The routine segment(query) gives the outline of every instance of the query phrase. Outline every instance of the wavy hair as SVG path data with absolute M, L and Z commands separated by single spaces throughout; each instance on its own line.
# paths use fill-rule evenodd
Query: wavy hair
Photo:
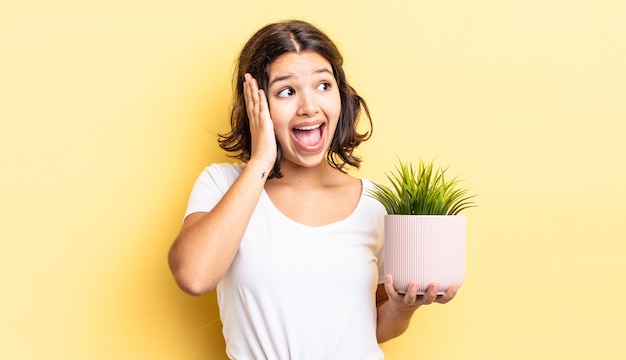
M 218 141 L 221 148 L 230 153 L 230 156 L 245 162 L 250 161 L 251 151 L 251 139 L 249 119 L 246 110 L 243 87 L 245 73 L 249 73 L 257 80 L 259 87 L 267 93 L 269 78 L 269 66 L 280 56 L 289 52 L 313 51 L 321 55 L 329 62 L 338 85 L 341 101 L 341 109 L 337 127 L 329 149 L 326 155 L 329 164 L 342 172 L 346 164 L 358 169 L 362 160 L 352 152 L 360 143 L 369 139 L 372 131 L 372 120 L 366 103 L 348 83 L 343 68 L 343 58 L 338 49 L 328 36 L 310 23 L 296 20 L 268 24 L 255 33 L 244 46 L 238 58 L 233 76 L 234 97 L 230 117 L 231 129 L 228 133 L 220 134 Z M 277 157 L 269 178 L 282 177 L 280 170 L 282 162 L 282 154 L 280 145 L 277 140 Z M 363 133 L 357 132 L 357 124 L 362 108 L 366 112 L 370 130 Z

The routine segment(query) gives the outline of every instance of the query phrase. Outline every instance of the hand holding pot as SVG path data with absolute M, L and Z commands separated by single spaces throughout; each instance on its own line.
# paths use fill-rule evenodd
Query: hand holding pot
M 388 295 L 389 300 L 392 305 L 398 311 L 414 311 L 422 305 L 427 305 L 434 302 L 444 304 L 452 300 L 457 293 L 458 287 L 453 285 L 448 288 L 443 295 L 438 295 L 439 288 L 437 284 L 430 284 L 423 295 L 417 295 L 419 287 L 416 282 L 410 282 L 406 294 L 401 294 L 396 291 L 393 284 L 393 278 L 391 275 L 387 275 L 385 281 L 385 289 Z

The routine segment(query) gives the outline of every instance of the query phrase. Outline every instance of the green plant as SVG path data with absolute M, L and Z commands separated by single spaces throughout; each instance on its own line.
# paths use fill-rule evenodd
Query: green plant
M 367 194 L 383 204 L 388 214 L 399 215 L 457 215 L 463 210 L 475 206 L 473 202 L 468 201 L 476 195 L 467 196 L 468 190 L 460 187 L 458 177 L 453 178 L 449 180 L 444 177 L 446 170 L 440 167 L 434 169 L 434 161 L 426 163 L 421 159 L 416 172 L 410 163 L 404 163 L 398 159 L 399 164 L 395 168 L 395 173 L 387 174 L 387 178 L 391 181 L 392 187 L 374 183 L 374 188 L 368 190 Z

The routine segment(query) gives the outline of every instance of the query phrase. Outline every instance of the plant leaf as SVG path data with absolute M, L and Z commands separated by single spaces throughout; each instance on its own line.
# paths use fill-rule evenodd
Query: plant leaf
M 457 215 L 463 210 L 476 206 L 474 202 L 468 201 L 477 195 L 467 195 L 468 190 L 460 187 L 460 181 L 457 176 L 447 181 L 445 174 L 448 168 L 434 167 L 434 160 L 427 163 L 421 159 L 416 171 L 410 163 L 404 163 L 399 158 L 394 170 L 386 175 L 391 186 L 374 183 L 374 187 L 365 193 L 378 200 L 385 208 L 388 214 L 417 215 Z

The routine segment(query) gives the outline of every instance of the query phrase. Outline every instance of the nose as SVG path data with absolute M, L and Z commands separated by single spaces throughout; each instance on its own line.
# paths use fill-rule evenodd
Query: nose
M 297 115 L 303 116 L 307 115 L 309 116 L 314 114 L 318 112 L 319 108 L 315 99 L 315 95 L 310 91 L 301 91 L 300 94 Z

